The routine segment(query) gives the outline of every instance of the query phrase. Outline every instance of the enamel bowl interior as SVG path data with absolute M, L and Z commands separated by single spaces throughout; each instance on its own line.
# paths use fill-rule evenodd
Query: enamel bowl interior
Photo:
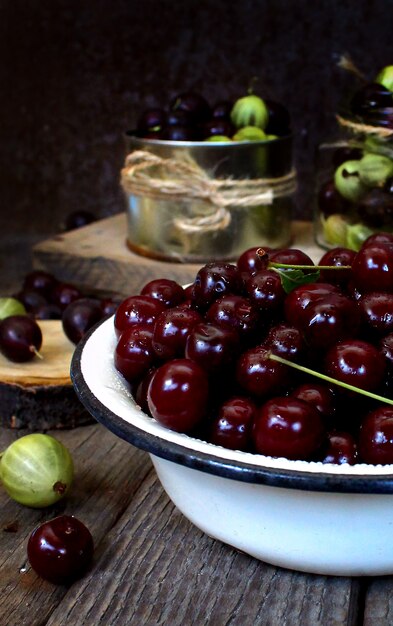
M 78 397 L 93 416 L 116 435 L 149 453 L 159 478 L 169 497 L 184 515 L 207 534 L 268 563 L 311 573 L 352 576 L 393 574 L 393 543 L 390 536 L 393 523 L 393 465 L 375 466 L 360 464 L 353 466 L 289 460 L 230 450 L 166 429 L 142 411 L 135 402 L 127 384 L 115 369 L 113 356 L 116 343 L 113 321 L 111 317 L 93 329 L 76 347 L 71 367 L 71 377 Z

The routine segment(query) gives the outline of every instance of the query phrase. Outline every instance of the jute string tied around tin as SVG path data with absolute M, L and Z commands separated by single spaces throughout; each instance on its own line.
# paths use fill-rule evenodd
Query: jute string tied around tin
M 393 129 L 363 123 L 350 120 L 343 117 L 337 114 L 336 118 L 339 124 L 343 127 L 357 134 L 362 134 L 373 135 L 383 139 L 393 138 Z
M 163 158 L 145 150 L 136 150 L 127 156 L 121 174 L 121 183 L 125 193 L 163 200 L 202 200 L 211 205 L 215 211 L 203 216 L 176 218 L 176 227 L 186 232 L 199 232 L 224 229 L 230 224 L 231 216 L 228 207 L 253 207 L 261 205 L 272 205 L 274 198 L 289 196 L 296 190 L 296 174 L 294 170 L 283 176 L 275 178 L 237 179 L 232 178 L 218 179 L 212 178 L 191 159 Z
M 373 135 L 381 139 L 388 139 L 393 137 L 393 129 L 364 123 L 359 121 L 355 121 L 336 114 L 336 118 L 340 126 L 357 134 Z M 364 83 L 368 82 L 368 80 L 364 73 L 357 67 L 351 58 L 347 54 L 343 54 L 339 59 L 338 66 L 356 76 Z

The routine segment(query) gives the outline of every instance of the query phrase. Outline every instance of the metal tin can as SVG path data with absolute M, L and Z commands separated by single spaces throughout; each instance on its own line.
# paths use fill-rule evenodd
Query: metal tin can
M 131 131 L 126 134 L 128 156 L 122 171 L 122 185 L 125 192 L 128 230 L 127 243 L 133 252 L 159 260 L 194 263 L 237 258 L 245 249 L 256 246 L 284 247 L 291 241 L 291 219 L 296 180 L 292 159 L 292 136 L 267 141 L 219 143 L 171 141 L 139 138 Z

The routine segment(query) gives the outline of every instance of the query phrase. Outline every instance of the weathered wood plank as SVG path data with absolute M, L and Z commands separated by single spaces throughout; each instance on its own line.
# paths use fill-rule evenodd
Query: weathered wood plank
M 0 491 L 0 623 L 8 626 L 19 625 L 37 626 L 45 623 L 56 606 L 60 604 L 68 589 L 63 586 L 55 586 L 39 578 L 27 563 L 26 554 L 27 539 L 36 525 L 63 512 L 75 515 L 88 526 L 92 533 L 96 545 L 100 546 L 108 531 L 126 508 L 146 475 L 152 472 L 150 460 L 147 455 L 119 439 L 102 427 L 95 424 L 73 430 L 53 433 L 55 437 L 62 441 L 72 453 L 76 470 L 75 482 L 69 497 L 52 507 L 42 510 L 29 509 L 10 500 L 4 490 Z M 2 449 L 17 436 L 13 431 L 0 430 L 0 439 Z M 8 532 L 14 523 L 17 527 L 15 532 Z
M 97 561 L 90 573 L 72 587 L 49 619 L 47 626 L 61 626 L 66 624 L 99 626 L 146 625 L 246 626 L 288 624 L 307 626 L 351 626 L 357 623 L 358 581 L 349 579 L 309 575 L 276 568 L 258 561 L 206 536 L 181 515 L 168 499 L 154 475 L 149 475 L 140 487 L 131 504 L 98 549 Z
M 391 626 L 393 623 L 393 576 L 387 576 L 370 580 L 365 596 L 364 619 L 363 626 Z
M 40 243 L 33 248 L 33 262 L 35 267 L 44 269 L 56 275 L 60 280 L 76 283 L 86 290 L 96 287 L 104 292 L 125 296 L 138 292 L 143 285 L 154 278 L 165 276 L 184 284 L 192 281 L 201 264 L 183 264 L 157 261 L 133 254 L 126 246 L 126 214 L 120 214 Z M 293 247 L 299 247 L 309 253 L 314 260 L 318 260 L 324 252 L 314 243 L 312 230 L 309 222 L 293 222 Z

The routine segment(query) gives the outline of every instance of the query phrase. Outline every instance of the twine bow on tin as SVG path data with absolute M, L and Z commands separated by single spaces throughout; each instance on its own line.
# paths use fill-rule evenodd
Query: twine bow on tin
M 292 170 L 284 176 L 275 178 L 241 179 L 226 178 L 222 179 L 212 178 L 191 159 L 163 158 L 145 150 L 136 150 L 127 156 L 121 175 L 121 183 L 125 193 L 163 200 L 199 200 L 207 202 L 215 208 L 215 212 L 207 215 L 179 218 L 175 220 L 177 228 L 187 232 L 200 232 L 227 228 L 232 219 L 227 207 L 248 207 L 272 204 L 274 198 L 291 195 L 296 189 L 296 172 Z

